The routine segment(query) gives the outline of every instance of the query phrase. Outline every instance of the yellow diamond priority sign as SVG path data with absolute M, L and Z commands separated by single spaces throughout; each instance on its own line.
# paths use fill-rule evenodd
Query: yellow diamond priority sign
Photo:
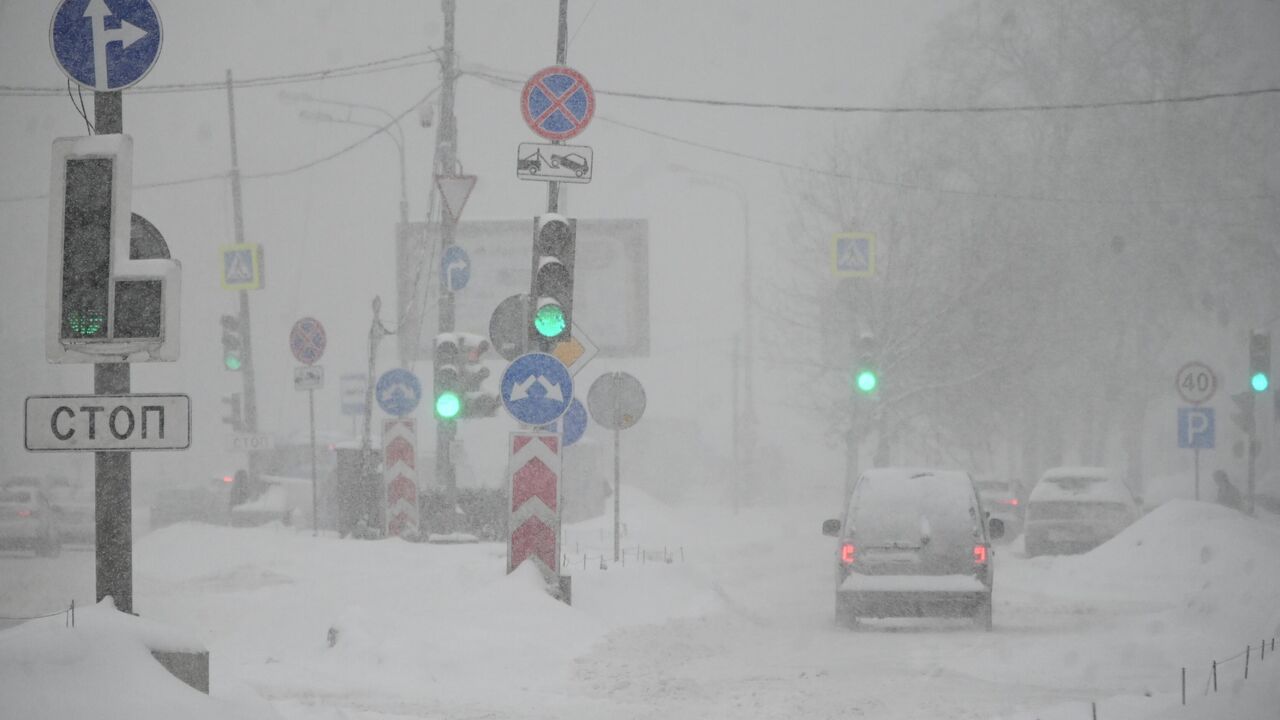
M 552 349 L 551 354 L 563 363 L 572 376 L 593 359 L 598 352 L 598 348 L 574 322 L 572 327 L 570 339 L 560 342 Z

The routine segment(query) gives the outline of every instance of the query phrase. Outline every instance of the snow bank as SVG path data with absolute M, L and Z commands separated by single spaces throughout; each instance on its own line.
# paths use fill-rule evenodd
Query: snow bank
M 6 717 L 56 720 L 97 717 L 167 720 L 176 717 L 192 720 L 278 718 L 272 707 L 238 684 L 215 688 L 212 697 L 196 691 L 171 675 L 151 655 L 151 650 L 200 649 L 200 644 L 188 635 L 152 621 L 118 612 L 108 598 L 98 605 L 76 610 L 74 627 L 68 627 L 62 615 L 35 621 L 0 632 L 0 692 Z

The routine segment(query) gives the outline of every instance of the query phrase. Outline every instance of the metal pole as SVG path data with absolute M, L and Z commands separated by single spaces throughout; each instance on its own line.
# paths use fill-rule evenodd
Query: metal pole
M 314 389 L 308 389 L 309 401 L 311 459 L 311 470 L 313 510 L 313 537 L 318 535 L 318 524 L 319 520 L 318 513 L 317 486 L 316 453 L 315 419 L 314 406 Z
M 1199 447 L 1193 450 L 1194 455 L 1195 481 L 1195 486 L 1194 499 L 1199 502 L 1200 498 L 1200 458 Z
M 749 204 L 744 193 L 740 197 L 743 213 L 743 309 L 743 343 L 744 347 L 743 368 L 743 424 L 742 439 L 746 464 L 743 475 L 749 493 L 754 487 L 754 448 L 756 441 L 756 420 L 753 385 L 754 347 L 753 343 L 751 282 L 752 272 Z
M 381 305 L 380 296 L 375 296 L 372 304 L 373 316 L 369 333 L 369 346 L 364 413 L 364 426 L 361 443 L 361 459 L 359 476 L 356 481 L 359 489 L 357 496 L 362 501 L 367 495 L 364 491 L 373 467 L 373 453 L 371 443 L 371 429 L 375 364 L 378 345 L 386 332 L 379 318 Z M 372 525 L 374 518 L 367 515 L 371 508 L 361 507 L 368 523 Z M 357 523 L 360 517 L 355 517 Z
M 100 601 L 108 595 L 113 598 L 116 608 L 123 612 L 132 613 L 132 546 L 131 453 L 127 451 L 95 451 L 95 550 L 96 598 Z M 123 133 L 122 92 L 94 92 L 95 131 L 98 135 Z M 131 379 L 129 363 L 94 364 L 94 394 L 129 394 Z
M 454 50 L 456 0 L 441 0 L 444 19 L 444 45 L 442 59 L 441 116 L 436 139 L 436 175 L 453 176 L 457 166 L 457 128 L 454 113 L 455 82 L 457 75 Z M 456 505 L 456 472 L 450 452 L 453 439 L 456 435 L 456 422 L 437 418 L 435 480 L 445 491 L 446 512 L 441 514 L 447 524 L 443 529 L 445 533 L 454 531 L 454 509 Z M 438 299 L 438 333 L 452 332 L 455 327 L 455 302 L 452 290 L 447 283 L 441 282 Z M 441 215 L 441 244 L 439 257 L 443 259 L 449 246 L 453 245 L 456 231 L 456 219 L 445 202 Z
M 557 37 L 556 64 L 562 66 L 567 63 L 567 12 L 568 0 L 559 0 L 558 29 Z M 548 182 L 548 189 L 547 212 L 555 213 L 559 211 L 560 182 Z M 561 141 L 552 141 L 556 145 L 562 144 Z
M 618 562 L 620 554 L 620 497 L 621 493 L 620 472 L 620 429 L 621 423 L 620 400 L 620 377 L 619 373 L 613 373 L 611 379 L 613 384 L 612 393 L 613 398 L 612 417 L 614 430 L 614 561 Z
M 243 352 L 243 361 L 240 371 L 243 387 L 242 419 L 246 432 L 257 433 L 256 397 L 249 299 L 248 290 L 238 290 L 238 316 Z M 231 69 L 226 69 L 226 83 L 229 119 L 233 212 L 236 244 L 246 243 L 242 205 L 241 179 L 238 163 L 238 151 L 232 75 Z M 250 450 L 248 454 L 248 472 L 255 484 L 258 477 L 258 451 Z

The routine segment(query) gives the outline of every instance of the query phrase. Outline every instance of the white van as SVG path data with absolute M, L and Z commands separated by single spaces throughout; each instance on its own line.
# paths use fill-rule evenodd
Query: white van
M 1025 537 L 1025 548 L 1028 556 L 1050 553 L 1056 554 L 1085 552 L 1109 540 L 1137 519 L 1140 514 L 1136 500 L 1117 472 L 1101 467 L 1060 467 L 1047 470 L 1030 495 L 1027 510 Z

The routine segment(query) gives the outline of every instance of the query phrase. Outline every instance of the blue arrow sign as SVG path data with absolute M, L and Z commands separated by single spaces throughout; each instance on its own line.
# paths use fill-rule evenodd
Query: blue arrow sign
M 562 419 L 563 444 L 567 447 L 577 442 L 584 434 L 588 424 L 588 414 L 586 408 L 578 399 L 574 398 Z
M 62 0 L 55 12 L 50 28 L 50 41 L 55 60 L 68 77 L 84 87 L 97 91 L 116 91 L 132 86 L 143 78 L 156 62 L 161 48 L 162 31 L 158 15 L 149 0 Z
M 1178 440 L 1179 448 L 1186 449 L 1215 449 L 1215 420 L 1214 407 L 1183 407 L 1178 409 Z
M 564 415 L 572 401 L 573 384 L 571 375 L 563 363 L 552 355 L 541 353 L 528 353 L 517 358 L 511 363 L 503 374 L 500 390 L 503 403 L 508 412 L 519 422 L 537 426 L 548 425 Z
M 452 291 L 461 290 L 468 284 L 471 272 L 469 256 L 462 247 L 455 245 L 450 245 L 445 251 L 442 257 L 440 270 L 441 274 L 441 285 Z
M 396 416 L 405 416 L 412 412 L 419 404 L 422 394 L 421 384 L 416 376 L 407 370 L 397 368 L 385 372 L 379 379 L 375 387 L 375 396 L 379 405 L 386 413 Z

